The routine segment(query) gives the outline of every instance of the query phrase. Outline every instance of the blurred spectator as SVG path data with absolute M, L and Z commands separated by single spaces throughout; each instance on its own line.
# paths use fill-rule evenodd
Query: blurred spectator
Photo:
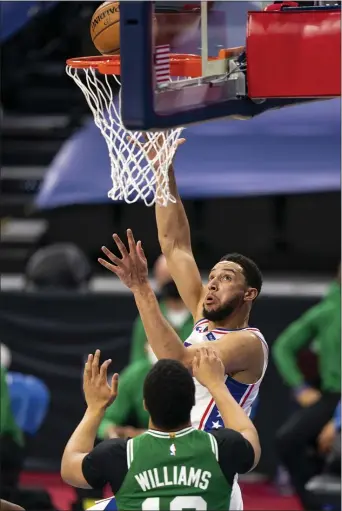
M 80 290 L 87 287 L 91 276 L 91 266 L 85 254 L 75 245 L 67 243 L 60 243 L 41 248 L 35 252 L 29 260 L 26 267 L 26 281 L 28 290 Z
M 16 501 L 19 477 L 22 468 L 24 457 L 24 437 L 22 432 L 16 423 L 12 412 L 6 376 L 6 371 L 1 365 L 0 370 L 0 460 L 1 486 L 1 497 L 9 501 Z
M 326 459 L 325 468 L 325 473 L 341 476 L 341 400 L 335 410 L 334 415 L 330 421 L 323 428 L 318 438 L 318 448 L 322 455 L 325 455 Z
M 159 293 L 161 297 L 160 304 L 161 311 L 165 317 L 178 334 L 183 341 L 189 336 L 193 328 L 193 318 L 185 306 L 180 296 L 176 285 L 172 279 L 168 269 L 165 257 L 162 254 L 157 260 L 154 266 L 154 275 Z M 146 359 L 146 355 L 145 346 L 147 341 L 143 325 L 139 315 L 134 323 L 130 361 L 132 363 L 142 359 Z
M 6 368 L 4 369 L 9 369 L 12 359 L 11 353 L 9 349 L 5 344 L 1 343 L 0 344 L 0 361 L 1 367 Z
M 132 363 L 124 370 L 120 376 L 118 397 L 112 405 L 107 408 L 105 415 L 98 432 L 99 439 L 114 438 L 125 438 L 134 437 L 142 433 L 148 426 L 149 416 L 143 405 L 143 383 L 147 374 L 157 359 L 148 344 L 146 346 L 147 357 Z M 128 425 L 132 419 L 137 427 L 133 427 Z
M 317 444 L 318 442 L 318 448 L 321 454 L 325 455 L 329 455 L 333 450 L 334 445 L 340 434 L 341 430 L 341 400 L 336 408 L 333 416 L 329 422 L 324 426 L 318 437 Z M 341 469 L 340 465 L 338 469 Z
M 288 327 L 275 342 L 273 353 L 276 365 L 286 383 L 292 388 L 295 397 L 301 409 L 292 416 L 282 427 L 277 435 L 277 442 L 278 452 L 282 463 L 288 471 L 293 485 L 305 509 L 316 509 L 312 496 L 305 489 L 306 483 L 314 476 L 322 471 L 324 464 L 324 454 L 331 445 L 334 429 L 331 420 L 341 395 L 341 282 L 339 269 L 338 277 L 332 284 L 325 298 Z M 297 357 L 299 350 L 311 343 L 313 340 L 316 346 L 321 385 L 320 390 L 310 387 L 306 382 L 297 365 Z
M 341 402 L 339 402 L 332 419 L 325 425 L 320 434 L 317 442 L 319 451 L 325 458 L 324 468 L 322 473 L 310 479 L 306 486 L 308 492 L 317 503 L 317 507 L 324 511 L 328 509 L 332 511 L 337 511 L 341 509 Z

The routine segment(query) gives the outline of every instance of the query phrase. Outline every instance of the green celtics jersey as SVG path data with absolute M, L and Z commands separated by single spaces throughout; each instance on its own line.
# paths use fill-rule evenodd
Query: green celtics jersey
M 131 440 L 116 439 L 106 440 L 98 444 L 83 460 L 82 469 L 84 478 L 91 487 L 100 488 L 109 483 L 115 497 L 98 503 L 93 509 L 100 510 L 139 511 L 223 510 L 228 511 L 232 493 L 232 488 L 236 474 L 248 472 L 254 464 L 254 451 L 251 444 L 238 432 L 230 429 L 220 428 L 209 433 L 197 430 L 190 427 L 175 433 L 164 433 L 151 430 Z
M 167 433 L 151 430 L 127 442 L 127 473 L 119 490 L 116 494 L 116 504 L 119 511 L 133 511 L 137 510 L 148 511 L 208 510 L 227 511 L 229 507 L 232 486 L 225 477 L 218 462 L 219 451 L 217 441 L 213 435 L 190 427 L 175 433 Z

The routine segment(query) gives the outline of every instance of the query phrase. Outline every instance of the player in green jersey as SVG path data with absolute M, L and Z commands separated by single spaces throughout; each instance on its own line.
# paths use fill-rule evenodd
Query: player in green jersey
M 165 510 L 176 511 L 185 509 L 227 511 L 229 507 L 232 486 L 236 474 L 250 471 L 257 463 L 260 456 L 260 445 L 256 430 L 248 417 L 230 394 L 224 382 L 225 376 L 224 366 L 213 349 L 204 347 L 197 351 L 192 368 L 193 376 L 209 390 L 217 405 L 226 427 L 209 433 L 191 428 L 190 413 L 195 401 L 195 389 L 193 380 L 188 370 L 177 361 L 166 359 L 159 360 L 147 375 L 144 385 L 144 403 L 150 415 L 149 430 L 140 436 L 128 440 L 118 439 L 106 440 L 94 448 L 95 435 L 106 408 L 116 398 L 118 375 L 114 375 L 111 387 L 107 382 L 108 361 L 99 366 L 100 351 L 95 352 L 95 356 L 89 355 L 84 374 L 84 391 L 88 407 L 84 417 L 67 444 L 63 456 L 61 473 L 64 480 L 73 486 L 85 488 L 97 488 L 109 483 L 115 496 L 117 509 L 127 511 L 150 511 Z

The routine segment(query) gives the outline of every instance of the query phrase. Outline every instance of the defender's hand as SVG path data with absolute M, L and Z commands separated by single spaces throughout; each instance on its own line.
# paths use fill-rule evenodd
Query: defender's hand
M 121 259 L 113 254 L 108 248 L 102 246 L 102 250 L 113 264 L 101 258 L 97 259 L 99 263 L 106 268 L 117 275 L 126 286 L 133 291 L 141 285 L 146 283 L 148 279 L 148 267 L 146 258 L 142 248 L 141 241 L 135 242 L 132 231 L 128 228 L 127 233 L 129 252 L 127 251 L 126 247 L 117 234 L 113 234 L 113 238 L 122 257 Z
M 213 385 L 224 382 L 225 377 L 225 369 L 223 364 L 220 358 L 218 357 L 216 352 L 210 347 L 204 347 L 197 350 L 192 364 L 193 376 L 203 385 L 208 388 Z
M 100 360 L 100 350 L 96 350 L 95 355 L 90 354 L 85 365 L 83 383 L 83 388 L 87 405 L 89 409 L 96 411 L 94 412 L 102 411 L 114 402 L 118 392 L 118 374 L 116 373 L 112 376 L 111 386 L 108 385 L 107 374 L 107 370 L 112 360 L 107 360 L 100 366 L 99 362 Z

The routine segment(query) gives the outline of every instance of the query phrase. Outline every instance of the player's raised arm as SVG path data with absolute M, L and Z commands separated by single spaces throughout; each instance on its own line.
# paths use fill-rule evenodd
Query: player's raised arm
M 223 420 L 225 427 L 233 430 L 241 434 L 252 446 L 254 453 L 254 467 L 259 461 L 261 452 L 260 443 L 257 431 L 252 422 L 244 411 L 229 392 L 225 382 L 225 369 L 223 363 L 212 347 L 202 347 L 196 351 L 192 366 L 194 376 L 201 384 L 207 388 L 214 399 Z
M 71 436 L 65 448 L 62 459 L 61 466 L 61 475 L 63 480 L 74 487 L 85 488 L 90 488 L 92 487 L 85 478 L 83 474 L 82 464 L 87 455 L 93 450 L 96 434 L 104 415 L 106 408 L 115 400 L 118 390 L 118 375 L 114 373 L 110 386 L 108 385 L 107 374 L 107 370 L 112 360 L 106 360 L 100 367 L 100 350 L 96 350 L 95 355 L 89 355 L 84 369 L 83 384 L 83 388 L 87 405 L 87 409 L 83 418 L 80 423 Z
M 167 260 L 168 267 L 172 277 L 176 284 L 182 299 L 196 321 L 198 319 L 197 315 L 198 307 L 202 297 L 203 290 L 203 286 L 199 270 L 195 261 L 192 250 L 190 228 L 183 204 L 178 192 L 173 166 L 171 165 L 169 172 L 169 185 L 171 194 L 175 197 L 176 203 L 168 202 L 167 207 L 156 205 L 156 218 L 158 233 L 158 237 L 161 249 Z
M 119 237 L 115 233 L 113 237 L 122 257 L 118 257 L 105 247 L 101 247 L 103 251 L 111 262 L 111 263 L 101 258 L 99 260 L 100 264 L 118 276 L 120 279 L 133 293 L 149 344 L 158 359 L 163 358 L 170 358 L 184 362 L 187 349 L 184 346 L 178 335 L 165 318 L 161 312 L 156 296 L 148 281 L 148 269 L 147 262 L 142 247 L 141 242 L 135 243 L 132 231 L 128 229 L 127 234 L 129 247 L 129 251 Z

